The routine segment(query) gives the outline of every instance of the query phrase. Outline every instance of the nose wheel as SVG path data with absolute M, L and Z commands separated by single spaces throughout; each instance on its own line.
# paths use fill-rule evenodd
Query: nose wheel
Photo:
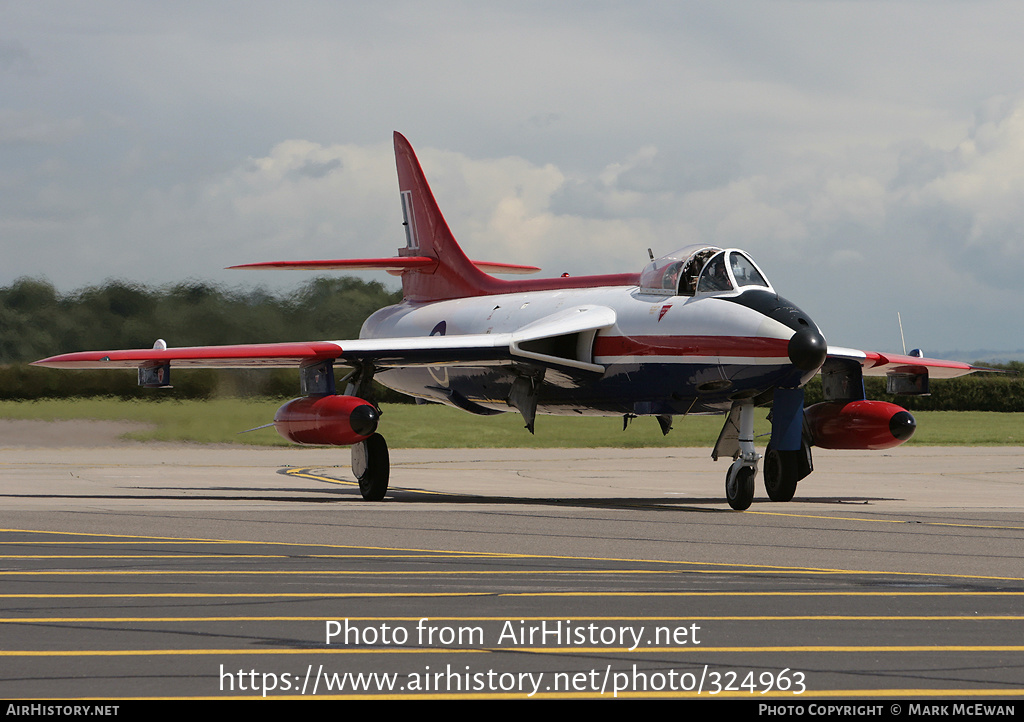
M 738 459 L 731 465 L 727 474 L 725 488 L 727 500 L 732 509 L 740 511 L 745 510 L 750 507 L 753 499 L 755 486 L 755 478 L 757 470 L 756 462 L 752 463 L 747 462 L 742 459 Z
M 745 511 L 752 503 L 755 485 L 754 480 L 757 473 L 760 456 L 756 451 L 754 444 L 754 405 L 750 399 L 735 400 L 712 456 L 716 459 L 723 450 L 732 455 L 734 460 L 727 473 L 725 487 L 726 497 L 731 509 Z

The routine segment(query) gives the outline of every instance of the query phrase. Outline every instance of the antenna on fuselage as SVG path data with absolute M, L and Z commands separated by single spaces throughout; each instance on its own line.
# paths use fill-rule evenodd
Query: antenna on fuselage
M 650 247 L 646 250 L 648 250 L 649 258 L 652 262 L 654 260 L 654 256 L 651 248 Z
M 900 330 L 902 347 L 903 347 L 903 354 L 906 355 L 906 347 L 903 329 L 902 325 L 901 316 L 899 311 L 897 311 L 898 321 Z

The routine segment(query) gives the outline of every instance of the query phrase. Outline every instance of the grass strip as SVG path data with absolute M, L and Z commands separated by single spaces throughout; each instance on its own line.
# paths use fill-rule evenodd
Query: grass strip
M 570 417 L 538 416 L 535 436 L 526 431 L 520 414 L 514 412 L 482 418 L 440 405 L 385 404 L 380 429 L 392 448 L 563 448 L 712 447 L 723 424 L 723 416 L 676 417 L 673 432 L 663 437 L 654 418 L 635 418 L 624 432 L 621 417 Z M 127 433 L 124 438 L 142 441 L 290 445 L 271 428 L 239 433 L 270 422 L 283 399 L 246 399 L 131 401 L 98 398 L 24 402 L 0 401 L 0 418 L 48 420 L 125 420 L 148 424 L 153 427 Z M 917 445 L 1024 446 L 1024 414 L 985 412 L 915 412 L 919 429 L 910 443 Z M 759 411 L 754 430 L 763 446 L 770 430 L 765 411 Z

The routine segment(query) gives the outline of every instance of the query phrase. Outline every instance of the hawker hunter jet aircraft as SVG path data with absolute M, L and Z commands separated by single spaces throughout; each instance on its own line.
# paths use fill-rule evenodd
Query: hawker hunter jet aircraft
M 929 376 L 944 378 L 970 373 L 975 367 L 955 362 L 830 347 L 809 314 L 779 295 L 755 262 L 741 250 L 695 244 L 653 260 L 638 273 L 504 281 L 487 273 L 530 273 L 537 268 L 469 260 L 457 243 L 439 209 L 410 143 L 397 132 L 394 138 L 406 243 L 394 258 L 256 263 L 235 268 L 328 270 L 381 269 L 402 277 L 403 301 L 374 313 L 365 321 L 358 340 L 173 348 L 159 339 L 152 349 L 70 353 L 38 361 L 37 365 L 61 368 L 137 368 L 141 386 L 169 386 L 171 365 L 195 368 L 300 367 L 302 396 L 281 406 L 273 421 L 280 434 L 295 443 L 352 446 L 352 468 L 364 499 L 382 500 L 389 484 L 389 454 L 384 438 L 377 431 L 380 412 L 372 396 L 371 379 L 409 395 L 484 416 L 518 410 L 532 434 L 537 414 L 655 417 L 667 435 L 675 417 L 690 414 L 726 414 L 726 421 L 711 456 L 732 458 L 725 485 L 729 506 L 740 511 L 751 504 L 759 459 L 753 440 L 755 406 L 770 406 L 771 437 L 764 456 L 764 485 L 771 500 L 788 501 L 812 469 L 811 446 L 836 449 L 885 449 L 906 441 L 916 429 L 913 417 L 897 405 L 865 399 L 863 375 L 886 375 L 890 393 L 927 394 Z M 803 386 L 821 371 L 826 401 L 804 409 Z M 346 367 L 347 375 L 336 381 L 336 366 Z

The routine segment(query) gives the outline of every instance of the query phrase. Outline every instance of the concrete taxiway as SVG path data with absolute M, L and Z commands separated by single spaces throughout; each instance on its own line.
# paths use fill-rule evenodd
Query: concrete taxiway
M 704 449 L 392 450 L 392 493 L 383 503 L 363 503 L 351 479 L 347 450 L 113 443 L 64 447 L 61 433 L 48 426 L 36 439 L 0 440 L 1 657 L 0 694 L 7 698 L 427 695 L 466 697 L 730 696 L 781 699 L 837 697 L 1020 697 L 1024 690 L 1024 448 L 902 448 L 886 452 L 815 452 L 815 470 L 788 504 L 771 503 L 760 489 L 749 512 L 732 512 L 722 499 L 726 462 L 713 463 Z

